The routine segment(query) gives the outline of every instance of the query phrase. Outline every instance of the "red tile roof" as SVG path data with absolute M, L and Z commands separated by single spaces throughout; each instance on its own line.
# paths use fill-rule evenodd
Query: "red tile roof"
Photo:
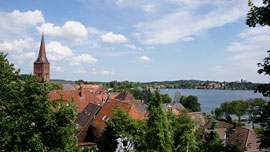
M 119 107 L 122 107 L 126 113 L 128 113 L 130 117 L 134 118 L 135 119 L 143 119 L 145 118 L 143 114 L 132 104 L 124 102 L 113 100 L 108 101 L 110 102 L 105 103 L 102 107 L 100 111 L 96 117 L 96 119 L 93 124 L 93 126 L 100 128 L 101 128 L 101 130 L 105 129 L 106 125 L 106 121 L 114 117 L 113 109 L 119 109 Z
M 74 104 L 77 108 L 77 113 L 81 113 L 83 110 L 88 104 L 88 103 L 92 103 L 101 105 L 104 103 L 92 94 L 94 93 L 92 93 L 88 91 L 83 89 L 84 90 L 52 90 L 49 94 L 49 98 L 50 100 L 54 100 L 61 99 L 60 93 L 62 95 L 64 100 L 67 100 L 72 101 L 72 99 L 74 100 Z
M 220 121 L 216 121 L 216 129 L 222 128 L 226 128 L 226 136 L 227 138 L 225 143 L 227 144 L 236 145 L 239 149 L 242 152 L 246 151 L 251 152 L 259 151 L 259 145 L 258 141 L 259 141 L 258 137 L 255 133 L 252 128 L 245 126 L 246 127 L 239 126 L 235 126 L 232 124 L 227 123 Z M 208 121 L 210 122 L 204 126 L 204 128 L 209 130 L 210 129 L 212 125 L 212 121 Z
M 120 100 L 135 100 L 135 99 L 132 94 L 129 93 L 125 91 L 126 92 L 122 92 L 113 99 Z

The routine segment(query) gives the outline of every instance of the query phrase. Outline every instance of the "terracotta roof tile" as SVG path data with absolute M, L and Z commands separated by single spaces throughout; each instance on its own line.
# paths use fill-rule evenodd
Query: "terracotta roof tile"
M 248 151 L 250 152 L 255 151 L 259 151 L 259 147 L 258 149 L 259 144 L 258 141 L 259 141 L 258 137 L 255 133 L 251 128 L 244 126 L 246 127 L 238 126 L 234 126 L 234 124 L 231 124 L 220 121 L 216 121 L 216 128 L 226 128 L 226 134 L 227 139 L 226 140 L 226 144 L 236 145 L 239 149 L 241 152 Z M 212 124 L 212 121 L 211 121 L 203 127 L 206 129 L 210 129 Z
M 135 99 L 132 94 L 129 93 L 125 91 L 123 93 L 122 91 L 119 95 L 114 98 L 116 100 L 135 100 Z
M 102 105 L 103 103 L 103 102 L 94 96 L 93 93 L 83 90 L 52 90 L 49 94 L 49 98 L 50 100 L 54 100 L 61 99 L 60 93 L 62 95 L 64 100 L 67 100 L 72 101 L 73 98 L 74 102 L 75 103 L 73 103 L 77 109 L 77 113 L 81 113 L 83 110 L 88 104 L 88 103 L 92 103 Z
M 134 118 L 135 119 L 143 119 L 145 118 L 137 108 L 133 105 L 129 103 L 114 100 L 110 100 L 110 101 L 105 103 L 102 107 L 100 111 L 96 117 L 96 119 L 93 124 L 93 126 L 98 127 L 96 128 L 101 128 L 101 130 L 104 130 L 106 126 L 106 121 L 114 117 L 113 109 L 117 109 L 120 107 L 122 107 L 126 113 L 128 113 L 130 117 Z

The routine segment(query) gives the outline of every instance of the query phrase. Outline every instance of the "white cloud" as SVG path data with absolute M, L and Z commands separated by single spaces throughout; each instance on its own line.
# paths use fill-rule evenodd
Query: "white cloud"
M 142 5 L 140 6 L 145 12 L 150 13 L 154 12 L 155 8 L 154 10 L 155 6 L 153 3 L 149 3 L 149 4 Z
M 186 37 L 182 39 L 180 40 L 182 41 L 193 41 L 195 39 L 192 37 Z
M 50 23 L 46 23 L 40 26 L 37 26 L 36 29 L 37 30 L 41 33 L 43 32 L 48 35 L 55 36 L 59 36 L 69 38 L 75 41 L 80 41 L 87 40 L 87 30 L 85 26 L 79 22 L 73 21 L 66 21 L 64 25 L 60 27 L 61 26 L 55 26 L 54 24 Z
M 106 51 L 102 52 L 98 51 L 100 52 L 95 52 L 96 55 L 105 56 L 122 56 L 136 54 L 138 53 L 134 51 L 128 51 L 122 52 L 118 51 L 120 52 L 106 52 L 108 51 L 104 52 Z
M 196 0 L 184 1 L 177 1 L 172 0 L 170 1 L 163 2 L 164 6 L 174 4 L 174 8 L 166 14 L 161 15 L 161 17 L 151 21 L 137 23 L 135 27 L 136 27 L 139 34 L 139 37 L 143 44 L 168 44 L 183 40 L 183 41 L 187 40 L 187 37 L 199 35 L 198 34 L 209 29 L 222 26 L 226 24 L 231 23 L 245 16 L 248 9 L 247 2 L 240 0 L 226 0 L 214 1 L 210 0 L 200 1 Z M 207 11 L 202 12 L 198 13 L 199 8 L 207 8 Z
M 55 72 L 64 72 L 64 69 L 62 67 L 58 66 L 57 65 L 55 62 L 51 62 L 50 65 L 50 69 Z
M 101 37 L 102 41 L 110 43 L 117 43 L 128 42 L 128 39 L 124 36 L 120 34 L 114 34 L 113 32 L 109 32 L 103 35 L 101 35 Z
M 93 35 L 99 35 L 105 33 L 95 28 L 91 27 L 87 27 L 88 34 Z
M 148 62 L 152 61 L 149 57 L 145 56 L 142 56 L 138 58 L 139 60 L 144 62 Z
M 112 47 L 104 47 L 103 50 L 114 50 L 116 48 Z
M 62 27 L 62 31 L 64 36 L 68 37 L 77 41 L 84 40 L 88 39 L 87 38 L 87 31 L 84 25 L 78 22 L 74 21 L 67 21 Z
M 33 42 L 35 41 L 31 38 L 25 38 L 27 39 L 23 39 L 15 40 L 11 42 L 5 41 L 2 43 L 0 43 L 0 50 L 5 52 L 22 53 L 24 49 L 25 50 L 34 50 L 38 49 L 39 45 L 37 42 Z
M 62 34 L 61 27 L 57 26 L 53 25 L 55 24 L 49 23 L 45 23 L 40 26 L 37 26 L 36 28 L 40 33 L 44 32 L 46 35 L 55 36 L 61 36 Z
M 57 42 L 50 42 L 46 47 L 47 55 L 49 59 L 50 60 L 54 61 L 58 61 L 63 59 L 67 59 L 65 58 L 69 57 L 73 56 L 73 53 L 69 47 L 61 45 L 61 43 Z
M 99 71 L 95 71 L 97 70 L 94 68 L 91 73 L 91 74 L 96 75 L 114 75 L 115 73 L 114 72 L 105 70 L 101 71 L 97 72 Z
M 262 62 L 263 59 L 267 56 L 267 52 L 265 51 L 269 50 L 270 46 L 270 37 L 269 35 L 270 31 L 268 31 L 263 27 L 257 27 L 255 28 L 250 28 L 242 32 L 237 35 L 240 39 L 237 41 L 233 42 L 228 46 L 227 51 L 228 52 L 230 56 L 227 60 L 227 64 L 223 65 L 224 66 L 216 65 L 217 66 L 211 68 L 211 70 L 218 74 L 222 77 L 226 74 L 226 77 L 236 77 L 248 79 L 250 81 L 258 81 L 258 79 L 262 81 L 266 78 L 261 78 L 256 72 L 258 69 L 257 63 Z
M 79 68 L 77 69 L 76 69 L 72 72 L 75 74 L 85 74 L 86 72 L 84 68 Z
M 250 28 L 238 34 L 238 37 L 243 38 L 249 37 L 250 36 L 265 35 L 267 32 L 269 35 L 270 31 L 270 28 L 266 26 L 263 27 L 251 28 Z
M 30 11 L 22 12 L 18 10 L 15 10 L 11 13 L 1 13 L 0 11 L 0 29 L 8 30 L 10 32 L 17 33 L 15 32 L 20 32 L 25 29 L 35 26 L 39 23 L 43 23 L 44 22 L 44 18 L 42 12 L 39 10 Z
M 29 52 L 25 53 L 22 53 L 18 55 L 14 55 L 13 53 L 12 57 L 16 59 L 21 60 L 34 59 L 35 57 L 35 53 L 33 52 Z
M 82 62 L 92 64 L 92 63 L 96 63 L 98 60 L 90 55 L 88 54 L 81 54 L 77 56 L 75 56 L 71 59 L 69 63 L 72 65 L 80 65 Z
M 132 44 L 126 44 L 123 46 L 129 49 L 137 50 L 141 50 L 143 49 Z

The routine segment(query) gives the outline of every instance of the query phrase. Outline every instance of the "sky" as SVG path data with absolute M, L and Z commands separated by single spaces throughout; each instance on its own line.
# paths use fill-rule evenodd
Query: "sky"
M 8 58 L 16 67 L 21 69 L 22 74 L 33 73 L 33 63 L 38 55 L 42 32 L 45 36 L 46 50 L 51 69 L 50 75 L 51 79 L 77 80 L 82 79 L 86 81 L 124 81 L 141 82 L 173 80 L 192 80 L 235 81 L 245 80 L 260 83 L 269 82 L 269 76 L 257 74 L 258 67 L 257 63 L 262 61 L 268 55 L 266 51 L 270 49 L 270 26 L 250 28 L 245 24 L 246 16 L 249 9 L 247 0 L 126 0 L 26 0 L 0 0 L 0 51 L 8 54 Z M 261 5 L 261 0 L 253 0 L 256 5 Z

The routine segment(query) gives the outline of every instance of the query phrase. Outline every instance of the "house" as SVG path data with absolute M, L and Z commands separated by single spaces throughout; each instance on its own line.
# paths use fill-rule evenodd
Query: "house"
M 176 112 L 177 111 L 179 112 L 174 114 L 178 114 L 177 115 L 181 113 L 178 111 L 184 111 L 183 110 L 185 109 L 183 105 L 180 103 L 164 103 L 166 104 L 162 104 L 163 110 L 165 111 L 169 111 L 167 110 L 172 109 L 173 113 L 175 111 Z
M 101 106 L 92 103 L 88 103 L 88 104 L 85 108 L 78 116 L 75 121 L 75 125 L 76 123 L 81 129 L 81 131 L 76 135 L 78 139 L 80 144 L 83 144 L 87 135 L 87 133 L 88 129 L 92 122 L 95 118 L 97 113 L 98 113 L 101 107 Z
M 117 100 L 135 100 L 135 99 L 132 94 L 129 93 L 125 91 L 123 92 L 122 92 L 115 97 L 114 99 Z
M 97 105 L 101 105 L 104 103 L 96 97 L 93 93 L 87 90 L 83 89 L 81 90 L 52 90 L 49 94 L 49 98 L 50 100 L 54 100 L 61 99 L 61 95 L 62 96 L 64 100 L 68 100 L 70 101 L 74 100 L 73 104 L 75 105 L 76 111 L 77 113 L 81 113 L 89 103 L 92 103 Z
M 114 98 L 120 94 L 118 93 L 111 93 L 103 92 L 99 94 L 98 93 L 97 98 L 100 100 L 106 102 L 112 99 L 116 99 Z
M 237 126 L 236 124 L 232 124 L 216 120 L 212 120 L 203 127 L 206 134 L 209 134 L 213 128 L 213 123 L 215 123 L 214 127 L 217 133 L 219 134 L 220 138 L 221 139 L 222 139 L 224 144 L 234 145 L 238 147 L 238 149 L 242 152 L 249 152 L 266 151 L 270 151 L 268 150 L 260 150 L 259 147 L 259 139 L 258 137 L 252 128 L 247 126 Z
M 106 126 L 106 122 L 115 116 L 113 112 L 113 109 L 118 109 L 121 107 L 123 108 L 126 113 L 128 113 L 128 115 L 134 119 L 144 119 L 145 117 L 145 113 L 141 112 L 139 109 L 137 109 L 135 105 L 130 102 L 126 102 L 115 100 L 110 100 L 103 105 L 97 114 L 91 125 L 89 126 L 86 138 L 85 138 L 84 142 L 94 142 L 98 143 L 98 142 L 102 141 L 102 136 Z
M 91 92 L 95 95 L 100 94 L 98 93 L 102 92 L 103 88 L 102 90 L 102 85 L 100 84 L 82 84 L 81 87 L 81 89 L 83 89 Z
M 196 122 L 196 126 L 193 128 L 196 130 L 200 127 L 207 125 L 206 124 L 205 117 L 204 119 L 203 112 L 189 112 L 188 114 L 191 118 L 192 119 Z

